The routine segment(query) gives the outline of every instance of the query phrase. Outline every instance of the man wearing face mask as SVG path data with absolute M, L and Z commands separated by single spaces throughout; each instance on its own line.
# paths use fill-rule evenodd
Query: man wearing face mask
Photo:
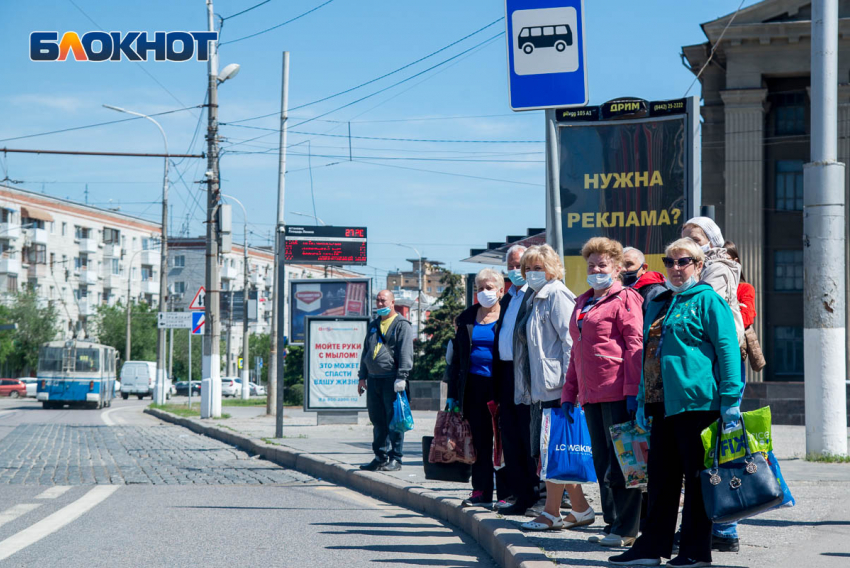
M 515 503 L 498 504 L 493 508 L 504 515 L 521 515 L 537 501 L 536 491 L 539 481 L 536 471 L 536 462 L 531 458 L 530 435 L 531 416 L 529 399 L 522 403 L 521 383 L 515 380 L 515 361 L 517 354 L 513 349 L 516 323 L 522 320 L 528 308 L 528 301 L 532 293 L 521 273 L 521 258 L 527 247 L 519 245 L 511 246 L 506 255 L 506 263 L 512 287 L 502 298 L 499 331 L 496 342 L 498 348 L 496 401 L 500 408 L 499 416 L 501 439 L 504 452 L 507 492 L 515 498 Z
M 475 282 L 478 303 L 469 307 L 458 316 L 447 402 L 450 409 L 459 408 L 470 425 L 477 460 L 472 466 L 472 494 L 463 501 L 463 506 L 490 506 L 493 499 L 494 481 L 493 446 L 494 442 L 493 419 L 490 408 L 495 405 L 496 391 L 496 369 L 497 355 L 496 340 L 498 336 L 501 307 L 499 301 L 503 295 L 504 277 L 492 268 L 484 268 L 476 275 Z
M 393 406 L 397 393 L 405 390 L 407 378 L 413 366 L 413 342 L 414 334 L 410 322 L 397 314 L 394 309 L 394 294 L 388 290 L 382 290 L 376 298 L 377 318 L 370 323 L 364 343 L 359 370 L 358 395 L 367 391 L 367 407 L 370 420 L 373 425 L 373 442 L 372 447 L 375 457 L 369 464 L 361 465 L 360 469 L 371 471 L 400 471 L 403 454 L 403 433 L 390 431 L 389 427 L 394 411 Z
M 661 273 L 649 271 L 644 254 L 639 250 L 633 247 L 625 247 L 623 251 L 624 261 L 624 270 L 621 274 L 623 285 L 635 289 L 642 297 L 644 301 L 643 308 L 645 313 L 647 303 L 666 290 L 665 279 Z

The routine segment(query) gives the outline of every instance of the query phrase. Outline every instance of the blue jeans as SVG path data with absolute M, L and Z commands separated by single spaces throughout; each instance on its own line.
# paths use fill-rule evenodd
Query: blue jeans
M 734 522 L 732 523 L 713 523 L 712 535 L 729 538 L 738 538 L 737 528 L 738 522 Z M 746 360 L 743 360 L 741 366 L 741 374 L 743 386 L 739 400 L 739 406 L 743 396 L 743 392 L 745 387 L 746 367 Z

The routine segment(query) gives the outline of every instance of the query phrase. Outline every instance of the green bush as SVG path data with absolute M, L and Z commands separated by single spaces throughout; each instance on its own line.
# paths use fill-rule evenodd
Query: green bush
M 291 406 L 302 406 L 304 399 L 304 386 L 302 382 L 297 384 L 289 385 L 285 388 L 284 397 L 285 404 Z

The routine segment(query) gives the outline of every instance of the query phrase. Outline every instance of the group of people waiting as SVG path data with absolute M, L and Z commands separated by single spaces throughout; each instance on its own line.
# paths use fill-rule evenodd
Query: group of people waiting
M 631 547 L 608 560 L 615 565 L 660 565 L 662 557 L 673 558 L 667 565 L 678 567 L 707 566 L 713 550 L 737 551 L 738 539 L 735 525 L 712 525 L 704 508 L 698 475 L 705 460 L 699 433 L 721 417 L 726 424 L 740 419 L 746 349 L 743 329 L 755 319 L 754 290 L 742 280 L 737 250 L 709 217 L 694 217 L 684 224 L 681 238 L 667 246 L 662 260 L 667 276 L 649 270 L 642 252 L 611 239 L 597 236 L 584 243 L 581 253 L 586 262 L 588 290 L 578 297 L 565 286 L 563 261 L 549 245 L 509 248 L 506 260 L 510 285 L 506 292 L 503 274 L 487 268 L 476 275 L 477 303 L 459 314 L 449 367 L 448 408 L 459 408 L 469 422 L 477 458 L 472 467 L 472 492 L 464 506 L 491 506 L 504 515 L 524 515 L 539 499 L 540 428 L 543 409 L 560 407 L 571 416 L 576 405 L 583 407 L 589 432 L 605 527 L 587 540 L 607 547 Z M 579 484 L 546 480 L 544 510 L 521 527 L 530 531 L 564 530 L 594 524 L 596 517 Z M 628 487 L 618 462 L 609 427 L 631 420 L 650 432 L 647 493 Z M 496 405 L 505 466 L 494 481 L 493 447 L 494 431 L 493 411 Z M 569 495 L 570 514 L 561 516 L 564 491 Z M 680 533 L 676 525 L 683 486 L 684 500 Z

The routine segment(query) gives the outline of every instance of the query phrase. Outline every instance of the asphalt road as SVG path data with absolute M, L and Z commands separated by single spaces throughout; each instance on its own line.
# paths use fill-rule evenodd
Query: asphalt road
M 118 400 L 107 410 L 44 410 L 32 400 L 0 400 L 0 566 L 76 567 L 149 566 L 235 566 L 447 566 L 496 566 L 469 537 L 444 523 L 276 465 L 180 427 L 165 424 L 141 412 L 149 401 Z

